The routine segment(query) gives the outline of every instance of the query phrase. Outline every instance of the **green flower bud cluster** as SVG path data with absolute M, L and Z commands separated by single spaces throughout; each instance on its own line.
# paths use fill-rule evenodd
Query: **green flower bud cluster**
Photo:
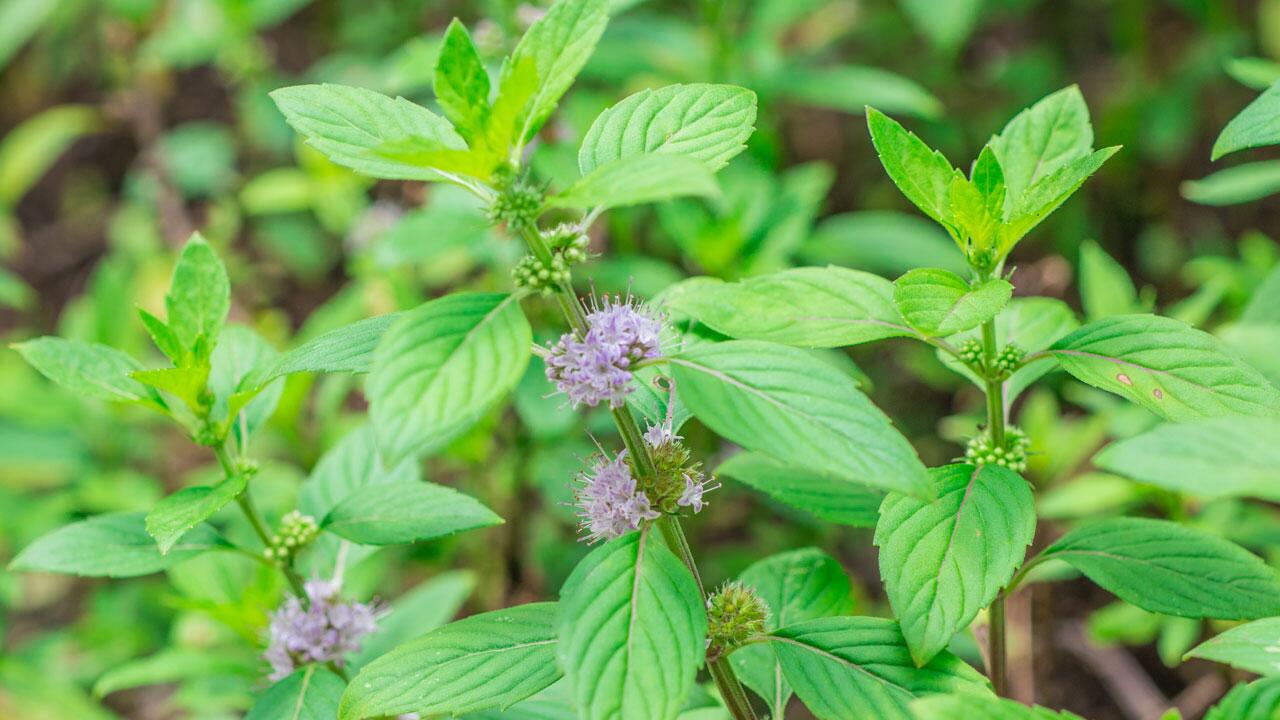
M 1008 375 L 1018 368 L 1026 354 L 1016 343 L 1010 343 L 1001 350 L 996 359 L 996 368 L 1002 375 Z
M 272 537 L 270 545 L 264 549 L 264 555 L 267 560 L 279 566 L 283 566 L 290 558 L 315 539 L 319 532 L 318 524 L 313 517 L 302 514 L 295 510 L 287 514 L 282 518 L 280 531 Z
M 570 281 L 570 267 L 587 260 L 589 239 L 577 226 L 565 223 L 550 230 L 541 231 L 543 238 L 553 254 L 548 264 L 533 255 L 524 256 L 511 273 L 517 287 L 537 291 L 545 295 L 552 293 L 558 286 L 567 285 Z
M 574 223 L 562 223 L 554 228 L 542 231 L 542 236 L 553 252 L 562 256 L 567 264 L 571 266 L 584 262 L 588 256 L 589 237 Z
M 561 255 L 557 254 L 552 256 L 550 263 L 543 263 L 535 255 L 527 255 L 519 261 L 512 271 L 513 281 L 517 287 L 538 292 L 544 295 L 550 295 L 556 288 L 569 283 L 571 277 L 569 267 Z
M 984 358 L 984 350 L 982 345 L 977 339 L 968 339 L 959 348 L 960 355 L 965 362 L 976 365 L 981 365 Z
M 522 229 L 536 227 L 537 218 L 542 209 L 544 197 L 544 190 L 521 177 L 509 177 L 502 185 L 499 193 L 489 207 L 489 218 L 495 224 L 505 224 L 514 232 Z
M 965 460 L 978 467 L 988 464 L 992 464 L 1008 468 L 1021 474 L 1027 470 L 1027 456 L 1030 445 L 1030 441 L 1026 434 L 1017 427 L 1009 426 L 1005 432 L 1005 443 L 1003 447 L 996 446 L 992 439 L 986 433 L 970 440 L 967 445 Z
M 732 581 L 724 585 L 707 599 L 708 636 L 709 640 L 708 657 L 714 659 L 744 644 L 750 638 L 764 633 L 770 612 L 769 607 L 752 588 L 737 581 Z

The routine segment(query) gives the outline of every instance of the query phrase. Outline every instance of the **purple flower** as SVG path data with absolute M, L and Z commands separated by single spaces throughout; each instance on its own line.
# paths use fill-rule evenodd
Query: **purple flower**
M 304 607 L 300 598 L 291 596 L 271 615 L 269 645 L 263 657 L 272 665 L 271 681 L 276 681 L 286 677 L 301 665 L 333 661 L 341 667 L 345 654 L 360 650 L 362 638 L 377 629 L 376 623 L 381 611 L 372 605 L 355 602 L 342 602 L 338 597 L 338 583 L 312 579 L 304 586 L 310 606 Z
M 611 460 L 602 454 L 596 458 L 590 470 L 579 475 L 580 486 L 574 491 L 581 521 L 581 528 L 588 532 L 585 539 L 589 542 L 612 539 L 638 529 L 643 521 L 658 518 L 660 514 L 652 508 L 648 496 L 638 488 L 626 458 L 625 449 Z
M 574 332 L 564 334 L 546 359 L 546 377 L 556 384 L 557 390 L 567 395 L 572 406 L 595 406 L 604 401 L 614 408 L 620 408 L 631 390 L 632 368 L 638 361 L 659 357 L 662 320 L 649 309 L 630 300 L 612 299 L 607 296 L 586 317 L 588 329 L 584 337 L 579 338 Z
M 699 513 L 704 506 L 703 494 L 708 489 L 715 489 L 718 485 L 711 488 L 707 488 L 707 480 L 700 477 L 696 478 L 691 474 L 685 474 L 686 488 L 676 503 L 681 506 L 691 507 L 694 513 Z
M 644 441 L 651 449 L 656 450 L 666 444 L 675 442 L 683 439 L 673 431 L 671 421 L 667 421 L 654 425 L 650 425 L 645 432 L 643 436 Z

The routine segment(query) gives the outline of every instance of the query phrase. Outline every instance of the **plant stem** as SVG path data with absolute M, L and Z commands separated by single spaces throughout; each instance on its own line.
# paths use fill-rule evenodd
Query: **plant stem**
M 744 689 L 725 657 L 708 663 L 708 669 L 720 692 L 725 705 L 735 720 L 757 720 Z M 637 422 L 629 407 L 612 408 L 613 418 L 637 472 L 643 477 L 654 477 L 656 468 Z M 694 577 L 701 599 L 705 603 L 707 595 L 690 546 L 677 516 L 663 515 L 656 522 L 669 548 L 678 555 Z M 563 284 L 557 289 L 556 297 L 571 327 L 582 336 L 587 332 L 586 314 L 579 298 L 568 284 Z M 521 229 L 520 233 L 532 252 L 544 263 L 550 263 L 551 250 L 535 227 L 528 226 Z
M 236 501 L 265 548 L 271 546 L 271 539 L 264 522 L 254 506 L 247 487 L 236 497 Z M 224 440 L 213 446 L 214 452 L 221 466 L 226 478 L 231 478 L 238 472 L 228 450 L 226 441 Z M 306 602 L 307 597 L 302 579 L 289 564 L 280 568 L 296 595 Z
M 996 361 L 998 351 L 995 324 L 993 319 L 983 324 L 982 329 L 985 385 L 987 404 L 987 427 L 994 447 L 1003 448 L 1005 443 L 1004 381 L 999 377 Z M 1007 693 L 1007 654 L 1006 631 L 1005 596 L 999 593 L 988 609 L 988 650 L 989 676 L 996 694 L 1004 697 Z

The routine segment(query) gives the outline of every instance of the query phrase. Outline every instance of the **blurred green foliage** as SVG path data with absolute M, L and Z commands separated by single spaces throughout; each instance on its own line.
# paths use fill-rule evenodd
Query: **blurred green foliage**
M 1209 163 L 1220 129 L 1280 75 L 1280 1 L 1154 0 L 614 0 L 614 18 L 577 87 L 531 149 L 539 176 L 575 177 L 577 143 L 598 112 L 635 90 L 678 82 L 730 82 L 758 92 L 761 116 L 749 149 L 720 174 L 721 196 L 615 211 L 593 237 L 593 250 L 608 253 L 579 274 L 585 291 L 654 294 L 692 273 L 736 279 L 799 265 L 837 264 L 893 276 L 924 263 L 959 270 L 963 260 L 944 232 L 911 210 L 879 168 L 860 112 L 868 103 L 898 118 L 952 159 L 971 157 L 1015 111 L 1058 88 L 1078 82 L 1093 111 L 1099 144 L 1125 146 L 1086 188 L 1017 249 L 1010 261 L 1019 292 L 1060 298 L 1089 319 L 1154 308 L 1212 332 L 1279 383 L 1280 154 L 1263 148 Z M 51 332 L 155 358 L 133 308 L 159 312 L 180 242 L 199 228 L 227 261 L 235 290 L 231 318 L 281 349 L 369 315 L 403 309 L 454 289 L 506 290 L 519 250 L 456 188 L 372 181 L 331 163 L 295 138 L 266 93 L 299 82 L 343 82 L 431 104 L 432 67 L 444 30 L 455 15 L 469 24 L 485 63 L 496 64 L 541 8 L 506 0 L 0 0 L 0 331 L 8 343 Z M 105 583 L 48 575 L 0 574 L 0 716 L 29 718 L 238 717 L 260 686 L 263 613 L 283 592 L 279 578 L 240 557 L 203 556 L 152 579 Z M 612 433 L 606 412 L 578 418 L 560 406 L 532 367 L 517 391 L 513 424 L 491 416 L 427 465 L 427 477 L 467 488 L 509 524 L 443 543 L 382 551 L 350 567 L 351 593 L 442 605 L 441 623 L 457 608 L 490 609 L 552 594 L 586 550 L 575 539 L 566 483 L 592 449 L 580 432 Z M 207 479 L 212 463 L 146 413 L 58 392 L 6 348 L 0 365 L 0 560 L 46 531 L 89 513 L 147 509 L 169 491 Z M 1206 501 L 1118 479 L 1089 463 L 1102 444 L 1150 429 L 1154 415 L 1057 374 L 1022 398 L 1015 413 L 1032 440 L 1030 479 L 1041 489 L 1039 512 L 1046 524 L 1137 510 L 1203 526 L 1276 559 L 1280 525 L 1273 509 L 1228 497 Z M 729 481 L 694 527 L 714 584 L 778 549 L 821 545 L 855 571 L 855 592 L 884 612 L 868 531 L 833 528 Z M 982 417 L 981 396 L 922 347 L 892 343 L 852 352 L 848 367 L 933 465 L 955 457 Z M 273 521 L 291 507 L 302 478 L 364 417 L 358 379 L 293 375 L 258 441 L 260 504 Z M 1091 614 L 1087 631 L 1100 641 L 1150 646 L 1173 667 L 1201 630 L 1118 603 Z M 554 306 L 530 304 L 540 340 L 559 332 Z M 1121 717 L 1101 694 L 1077 699 L 1091 718 Z M 1059 604 L 1063 614 L 1088 615 L 1101 603 L 1085 595 Z M 689 429 L 703 457 L 725 457 L 711 434 Z M 1184 668 L 1164 679 L 1175 688 L 1194 682 L 1197 672 Z M 427 577 L 437 596 L 400 595 Z M 1070 701 L 1067 681 L 1046 701 Z M 973 660 L 975 645 L 952 648 Z

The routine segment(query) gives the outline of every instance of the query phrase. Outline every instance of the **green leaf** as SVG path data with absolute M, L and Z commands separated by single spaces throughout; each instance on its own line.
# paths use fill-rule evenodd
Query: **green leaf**
M 878 518 L 879 506 L 884 497 L 881 493 L 843 478 L 823 474 L 774 459 L 762 453 L 743 452 L 733 455 L 716 469 L 717 475 L 730 477 L 772 497 L 776 501 L 809 513 L 823 521 L 857 527 L 874 527 Z
M 443 150 L 466 150 L 466 144 L 445 119 L 403 98 L 392 98 L 366 89 L 329 84 L 286 87 L 273 91 L 271 95 L 291 126 L 331 161 L 369 176 L 388 179 L 439 180 L 442 176 L 435 171 L 418 165 L 389 160 L 378 152 L 384 145 L 408 139 L 416 139 Z
M 44 571 L 93 577 L 131 577 L 154 573 L 207 551 L 225 546 L 209 526 L 201 526 L 186 535 L 183 541 L 173 545 L 167 554 L 163 554 L 145 527 L 144 512 L 105 514 L 67 525 L 42 536 L 22 550 L 10 564 L 10 570 Z
M 347 656 L 345 665 L 349 672 L 358 671 L 370 662 L 381 657 L 399 645 L 443 626 L 455 616 L 470 596 L 476 585 L 476 574 L 467 570 L 449 570 L 434 576 L 396 599 L 387 614 L 379 618 L 377 630 L 362 639 L 360 650 Z
M 683 283 L 679 292 L 667 293 L 664 304 L 667 308 L 688 315 L 721 334 L 736 338 L 767 341 L 805 347 L 841 347 L 892 337 L 913 335 L 892 301 L 893 286 L 888 280 L 869 273 L 834 267 L 821 268 L 798 268 L 730 283 L 704 281 Z
M 322 528 L 354 542 L 373 545 L 408 543 L 442 537 L 456 532 L 499 524 L 504 521 L 478 501 L 451 488 L 424 482 L 397 482 L 371 485 L 342 501 L 328 513 L 321 524 Z
M 579 169 L 585 176 L 598 167 L 620 159 L 650 154 L 683 156 L 703 163 L 712 171 L 718 170 L 745 148 L 746 140 L 753 131 L 756 114 L 755 92 L 732 85 L 691 84 L 666 86 L 655 90 L 644 90 L 628 97 L 600 114 L 585 135 L 578 154 Z
M 965 693 L 959 693 L 952 695 L 936 695 L 913 701 L 910 706 L 916 720 L 973 720 L 978 717 L 984 720 L 1084 720 L 1079 716 L 1066 711 L 1056 712 L 1040 706 L 1028 706 L 1016 701 Z
M 1013 289 L 1011 284 L 1000 278 L 991 278 L 972 287 L 961 277 L 949 271 L 935 268 L 923 268 L 910 271 L 896 280 L 893 285 L 894 301 L 909 324 L 929 336 L 947 336 L 979 326 L 997 315 L 1009 303 Z
M 1280 265 L 1276 265 L 1266 276 L 1254 291 L 1239 318 L 1242 323 L 1270 324 L 1280 327 Z
M 1029 190 L 1043 180 L 1058 172 L 1071 163 L 1091 153 L 1094 138 L 1087 105 L 1078 87 L 1073 85 L 1047 96 L 1015 116 L 988 144 L 994 152 L 1003 171 L 1007 192 L 1005 203 L 1006 216 L 1012 217 Z
M 103 123 L 100 111 L 93 106 L 68 104 L 54 107 L 32 115 L 28 114 L 22 123 L 8 131 L 0 143 L 0 206 L 13 207 L 25 195 L 75 141 L 87 134 L 100 130 Z M 0 59 L 0 67 L 8 56 L 3 39 L 13 28 L 6 20 L 13 20 L 12 14 L 4 9 L 25 5 L 33 10 L 38 4 L 15 2 L 0 8 Z
M 833 617 L 813 620 L 777 630 L 768 637 L 787 679 L 793 686 L 796 694 L 819 720 L 847 720 L 851 718 L 876 718 L 880 720 L 912 720 L 909 703 L 917 697 L 933 693 L 980 692 L 987 687 L 985 679 L 960 659 L 946 652 L 941 653 L 922 669 L 915 666 L 896 623 L 886 619 L 866 617 Z
M 1276 649 L 1280 644 L 1280 618 L 1273 617 L 1257 620 L 1231 628 L 1200 644 L 1185 654 L 1184 658 L 1196 657 L 1224 664 L 1259 675 L 1273 677 L 1280 676 L 1280 658 Z
M 479 614 L 439 628 L 403 644 L 364 667 L 352 681 L 342 700 L 340 719 L 345 720 L 396 715 L 413 712 L 426 716 L 453 715 L 492 708 L 503 710 L 553 684 L 561 675 L 556 663 L 555 603 L 540 602 Z
M 179 682 L 200 678 L 229 677 L 256 677 L 261 671 L 260 658 L 251 655 L 246 658 L 243 653 L 214 653 L 205 648 L 167 647 L 147 656 L 136 658 L 114 665 L 99 677 L 93 687 L 93 696 L 100 698 L 122 690 Z
M 786 69 L 784 78 L 776 89 L 783 97 L 793 102 L 814 107 L 833 109 L 862 115 L 870 105 L 887 112 L 933 118 L 942 115 L 943 104 L 925 88 L 912 79 L 877 67 L 854 65 L 819 67 L 796 63 Z
M 1280 144 L 1280 83 L 1276 83 L 1265 91 L 1227 124 L 1217 139 L 1212 150 L 1211 159 L 1216 160 L 1228 154 L 1245 149 Z
M 677 155 L 646 154 L 626 157 L 600 165 L 561 193 L 548 199 L 549 206 L 587 209 L 599 207 L 608 208 L 656 202 L 678 197 L 693 196 L 711 197 L 720 192 L 710 168 L 695 159 Z
M 574 704 L 582 720 L 670 720 L 677 715 L 694 683 L 698 667 L 703 663 L 706 638 L 706 617 L 699 590 L 690 572 L 674 554 L 653 538 L 650 526 L 599 546 L 581 561 L 563 587 L 558 611 L 559 659 L 567 677 Z
M 177 335 L 161 320 L 142 308 L 137 309 L 144 326 L 157 348 L 176 366 L 184 362 L 185 351 Z
M 251 378 L 256 368 L 272 365 L 280 355 L 275 348 L 258 333 L 245 326 L 232 325 L 226 328 L 210 360 L 207 383 L 215 398 L 213 417 L 230 423 L 238 441 L 242 442 L 268 419 L 275 410 L 284 389 L 281 382 L 268 387 L 256 386 Z
M 440 449 L 463 433 L 512 389 L 524 371 L 530 355 L 531 330 L 514 296 L 501 294 L 459 293 L 432 300 L 402 315 L 384 334 L 374 353 L 374 363 L 367 385 L 373 423 L 385 461 L 394 465 L 410 455 L 418 456 Z
M 201 403 L 201 397 L 205 393 L 210 367 L 206 360 L 199 364 L 182 367 L 137 371 L 131 374 L 132 378 L 152 388 L 172 395 L 181 400 L 194 411 L 198 411 Z
M 160 404 L 153 391 L 131 377 L 132 373 L 142 370 L 141 365 L 129 355 L 105 345 L 52 337 L 42 337 L 11 346 L 29 363 L 44 376 L 73 393 L 106 400 L 125 402 L 152 402 Z
M 1079 272 L 1080 296 L 1087 317 L 1091 320 L 1134 312 L 1140 309 L 1137 292 L 1125 268 L 1112 258 L 1095 241 L 1086 241 L 1080 247 Z
M 867 107 L 867 122 L 874 146 L 887 173 L 904 195 L 927 215 L 955 234 L 955 220 L 951 212 L 950 191 L 952 179 L 960 175 L 941 153 L 931 149 L 915 135 L 907 131 L 898 123 L 877 110 Z
M 238 496 L 246 487 L 247 479 L 243 474 L 238 473 L 214 486 L 200 486 L 184 488 L 161 500 L 146 516 L 146 530 L 155 539 L 161 553 L 166 555 L 180 539 Z
M 518 136 L 520 143 L 528 142 L 548 118 L 591 55 L 608 21 L 606 0 L 558 0 L 550 10 L 533 24 L 518 43 L 509 61 L 514 68 L 529 61 L 537 71 L 538 87 L 522 114 L 521 131 Z
M 372 425 L 362 424 L 351 431 L 320 457 L 299 494 L 299 508 L 301 512 L 321 519 L 344 500 L 359 496 L 369 486 L 391 483 L 412 483 L 421 480 L 420 467 L 414 459 L 408 459 L 389 469 L 379 458 Z
M 938 225 L 917 215 L 892 211 L 861 211 L 825 217 L 799 249 L 801 261 L 814 265 L 835 264 L 895 277 L 911 269 L 924 266 L 936 266 L 960 273 L 967 271 L 967 263 L 954 242 Z
M 1243 496 L 1280 502 L 1280 420 L 1248 417 L 1221 417 L 1176 424 L 1161 425 L 1143 434 L 1116 442 L 1108 446 L 1094 458 L 1094 463 L 1103 468 L 1148 484 L 1201 497 Z
M 944 52 L 953 52 L 962 46 L 973 30 L 981 14 L 984 0 L 948 0 L 941 2 L 934 0 L 899 0 L 899 4 L 912 23 L 925 37 L 932 46 Z
M 1169 521 L 1134 518 L 1113 518 L 1075 528 L 1041 553 L 1040 558 L 1063 560 L 1118 597 L 1147 611 L 1182 617 L 1204 617 L 1220 619 L 1250 619 L 1280 614 L 1280 584 L 1275 571 L 1254 555 L 1227 540 Z
M 343 500 L 357 496 L 365 487 L 387 483 L 409 483 L 422 481 L 421 466 L 415 458 L 408 458 L 390 469 L 384 464 L 379 454 L 372 424 L 364 423 L 347 433 L 335 445 L 322 455 L 298 493 L 298 510 L 320 521 Z M 341 557 L 346 559 L 347 566 L 353 566 L 375 551 L 374 547 L 353 544 L 331 533 L 322 533 L 313 543 L 309 551 L 300 557 L 303 570 L 317 569 L 329 573 Z
M 916 664 L 922 666 L 947 647 L 954 635 L 968 627 L 980 610 L 988 606 L 1021 564 L 1035 533 L 1036 516 L 1030 487 L 1017 473 L 994 465 L 978 468 L 960 463 L 931 470 L 939 498 L 928 503 L 892 492 L 883 502 L 874 542 L 880 550 L 879 563 L 888 598 Z
M 198 360 L 207 359 L 212 351 L 224 324 L 230 307 L 230 284 L 223 263 L 201 236 L 196 232 L 186 244 L 175 266 L 169 290 L 165 298 L 168 325 L 184 349 Z
M 345 684 L 341 678 L 327 669 L 313 664 L 309 664 L 274 684 L 264 692 L 245 716 L 245 720 L 332 720 L 336 715 Z
M 739 580 L 756 591 L 771 609 L 766 625 L 768 631 L 818 618 L 847 615 L 853 612 L 854 606 L 849 579 L 837 561 L 817 548 L 806 548 L 772 556 L 751 565 L 739 576 Z M 764 645 L 748 645 L 733 652 L 729 657 L 742 682 L 767 701 L 773 717 L 782 718 L 792 691 L 786 680 L 772 648 Z
M 525 56 L 515 61 L 509 59 L 503 64 L 500 74 L 498 93 L 489 111 L 484 134 L 478 145 L 497 161 L 505 159 L 512 145 L 520 141 L 522 115 L 540 86 L 537 63 L 535 57 Z
M 857 388 L 855 381 L 832 365 L 798 349 L 754 341 L 735 341 L 698 345 L 670 359 L 671 370 L 684 403 L 701 420 L 716 433 L 751 450 L 767 453 L 774 458 L 875 487 L 928 497 L 931 491 L 927 473 L 912 447 L 883 414 Z
M 1280 192 L 1280 160 L 1269 160 L 1242 164 L 1225 169 L 1198 180 L 1187 180 L 1180 185 L 1180 192 L 1186 199 L 1203 205 L 1224 206 L 1251 202 Z
M 1255 370 L 1224 350 L 1220 342 L 1211 336 L 1175 320 L 1154 315 L 1126 315 L 1107 318 L 1086 325 L 1055 343 L 1047 352 L 1058 359 L 1065 370 L 1086 383 L 1123 396 L 1168 419 L 1178 420 L 1236 414 L 1274 417 L 1280 414 L 1280 393 Z
M 1203 720 L 1274 720 L 1280 713 L 1280 678 L 1264 678 L 1245 684 L 1238 684 L 1230 690 L 1222 700 L 1204 715 Z
M 487 71 L 464 25 L 455 17 L 446 30 L 435 68 L 434 79 L 434 93 L 443 113 L 453 124 L 463 138 L 472 141 L 480 136 L 488 120 L 490 83 Z
M 1260 57 L 1235 57 L 1224 62 L 1224 71 L 1242 85 L 1258 90 L 1263 90 L 1280 80 L 1280 63 Z
M 1016 243 L 1078 190 L 1088 178 L 1119 150 L 1119 145 L 1098 150 L 1069 162 L 1050 175 L 1044 177 L 1026 190 L 1019 200 L 1011 207 L 1006 200 L 1006 219 L 999 235 L 998 252 L 1002 255 L 1007 253 Z
M 371 370 L 375 349 L 382 337 L 399 317 L 400 313 L 390 313 L 361 320 L 323 334 L 287 352 L 275 357 L 274 361 L 256 368 L 249 379 L 242 384 L 247 387 L 260 387 L 281 376 L 300 372 L 365 373 Z

